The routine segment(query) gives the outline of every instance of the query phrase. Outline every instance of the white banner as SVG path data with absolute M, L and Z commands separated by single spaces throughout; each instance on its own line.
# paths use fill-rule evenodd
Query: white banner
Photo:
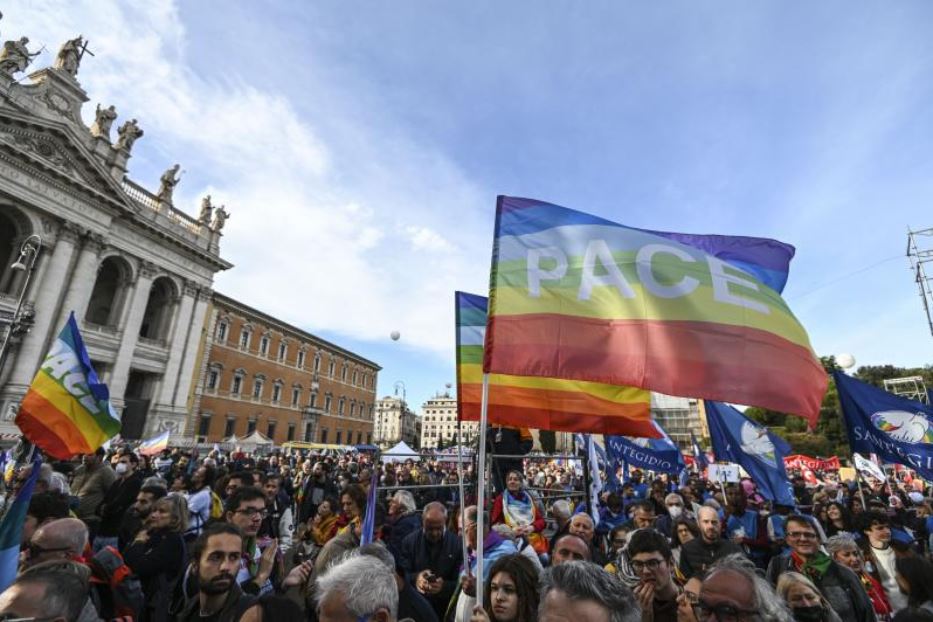
M 710 464 L 708 467 L 708 479 L 711 481 L 737 483 L 740 481 L 739 465 L 731 463 L 723 463 L 721 464 Z

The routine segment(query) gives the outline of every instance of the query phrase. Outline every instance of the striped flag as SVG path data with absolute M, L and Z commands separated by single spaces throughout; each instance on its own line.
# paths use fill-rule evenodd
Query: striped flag
M 363 521 L 361 527 L 361 545 L 365 545 L 374 541 L 374 525 L 375 519 L 377 488 L 379 479 L 378 470 L 374 467 L 367 496 L 366 507 Z
M 167 449 L 170 433 L 167 429 L 165 432 L 155 437 L 145 440 L 138 446 L 137 451 L 140 455 L 149 456 L 156 455 Z
M 493 424 L 542 429 L 651 437 L 658 435 L 650 419 L 650 392 L 642 389 L 581 381 L 492 374 L 489 379 L 488 420 Z M 487 298 L 456 291 L 458 409 L 462 420 L 479 421 L 481 407 L 483 346 L 486 324 Z
M 700 236 L 635 229 L 544 202 L 503 196 L 498 199 L 483 370 L 487 373 L 554 378 L 639 387 L 670 395 L 696 397 L 758 406 L 802 416 L 814 424 L 829 380 L 811 347 L 807 333 L 781 297 L 794 247 L 773 240 L 712 235 Z
M 53 344 L 22 401 L 15 422 L 28 440 L 54 458 L 66 460 L 76 455 L 92 453 L 120 431 L 121 424 L 110 403 L 108 389 L 98 378 L 89 358 L 72 312 L 65 326 Z
M 586 434 L 587 453 L 590 472 L 590 490 L 589 490 L 591 510 L 591 516 L 595 527 L 598 526 L 600 520 L 599 503 L 599 494 L 602 489 L 602 484 L 595 441 L 592 434 Z
M 31 471 L 26 481 L 17 493 L 15 499 L 0 522 L 0 593 L 10 586 L 16 577 L 18 568 L 23 525 L 39 472 L 42 461 L 38 451 L 34 450 Z

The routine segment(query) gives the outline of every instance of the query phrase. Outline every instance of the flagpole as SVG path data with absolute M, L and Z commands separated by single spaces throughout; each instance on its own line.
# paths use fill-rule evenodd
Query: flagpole
M 866 511 L 867 509 L 861 484 L 861 475 L 857 467 L 855 470 L 857 487 L 858 489 L 863 511 Z M 855 463 L 853 456 L 853 464 Z
M 478 432 L 480 440 L 479 448 L 477 492 L 476 549 L 477 562 L 475 582 L 476 603 L 483 604 L 483 586 L 484 553 L 483 549 L 484 535 L 485 487 L 486 454 L 488 415 L 488 404 L 489 374 L 484 372 L 482 382 L 481 405 L 481 412 Z M 467 564 L 467 572 L 469 568 Z
M 458 416 L 457 426 L 458 448 L 458 462 L 457 466 L 458 476 L 459 502 L 459 513 L 461 524 L 463 524 L 463 520 L 465 507 L 465 490 L 463 470 L 462 435 L 462 428 L 460 420 Z M 464 563 L 468 564 L 469 559 L 467 542 L 465 537 L 461 537 L 462 552 Z

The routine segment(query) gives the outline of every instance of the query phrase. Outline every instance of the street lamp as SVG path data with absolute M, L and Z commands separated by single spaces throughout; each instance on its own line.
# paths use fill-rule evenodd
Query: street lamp
M 12 336 L 27 331 L 32 322 L 32 313 L 23 314 L 22 309 L 32 273 L 42 248 L 42 241 L 39 235 L 33 234 L 25 239 L 21 247 L 19 257 L 10 267 L 12 271 L 25 271 L 25 276 L 16 306 L 5 333 L 3 341 L 0 345 L 0 372 L 2 372 L 5 362 L 10 341 Z

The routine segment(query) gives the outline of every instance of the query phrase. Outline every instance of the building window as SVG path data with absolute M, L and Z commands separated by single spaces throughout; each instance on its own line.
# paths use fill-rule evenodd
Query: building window
M 321 438 L 320 442 L 323 443 L 327 443 L 328 441 L 328 430 L 324 427 L 321 431 Z
M 367 444 L 372 444 L 372 433 L 367 433 Z
M 236 420 L 232 417 L 228 417 L 225 424 L 224 438 L 228 438 L 234 435 L 235 429 L 235 424 Z
M 247 435 L 249 435 L 255 432 L 256 430 L 257 422 L 256 418 L 251 418 L 248 420 L 247 431 Z
M 303 369 L 305 362 L 306 352 L 304 351 L 299 351 L 297 357 L 297 367 Z
M 218 385 L 220 377 L 220 371 L 217 369 L 211 369 L 208 371 L 207 382 L 207 389 L 211 391 L 215 391 Z
M 350 417 L 354 417 L 356 413 L 356 406 L 355 402 L 351 401 L 350 406 Z
M 347 380 L 348 368 L 346 364 L 344 364 L 342 368 L 341 377 L 341 379 L 344 383 Z
M 253 399 L 261 399 L 262 392 L 263 388 L 263 383 L 264 385 L 263 379 L 257 377 L 254 381 L 253 393 L 252 395 Z
M 325 395 L 324 406 L 324 410 L 329 413 L 331 412 L 332 401 L 332 397 L 329 395 Z
M 340 445 L 342 441 L 342 431 L 337 429 L 335 439 L 335 444 Z
M 275 437 L 276 425 L 276 421 L 269 421 L 267 424 L 267 431 L 266 436 L 270 439 L 274 439 Z
M 278 351 L 278 360 L 283 363 L 287 357 L 287 347 L 288 349 L 287 343 L 283 342 L 279 344 Z
M 307 422 L 305 425 L 304 438 L 304 442 L 312 442 L 313 438 L 312 439 L 312 434 L 313 430 L 311 422 Z
M 224 343 L 226 342 L 228 331 L 228 325 L 226 321 L 223 321 L 218 324 L 216 334 L 216 338 L 218 342 Z
M 241 391 L 243 378 L 242 373 L 234 375 L 231 387 L 231 394 L 236 396 L 240 395 Z
M 356 371 L 353 372 L 352 382 L 355 387 L 358 383 L 358 372 Z
M 338 405 L 338 416 L 342 416 L 344 415 L 345 407 L 345 398 L 341 397 L 339 400 Z
M 317 399 L 318 395 L 316 391 L 312 391 L 310 397 L 309 403 L 309 407 L 314 408 L 318 407 L 317 406 Z
M 289 423 L 287 431 L 287 441 L 294 441 L 295 437 L 296 427 L 294 423 Z
M 329 364 L 328 373 L 329 377 L 333 377 L 335 373 L 335 363 L 332 359 Z
M 282 384 L 279 382 L 275 382 L 273 386 L 272 399 L 272 403 L 278 403 L 281 398 Z
M 240 348 L 248 351 L 251 336 L 251 332 L 248 328 L 244 328 L 241 332 L 240 341 Z
M 300 402 L 300 395 L 301 391 L 300 387 L 294 387 L 292 393 L 292 399 L 291 403 L 292 407 L 297 407 Z
M 315 354 L 315 355 L 313 367 L 314 372 L 319 372 L 320 370 L 321 362 L 322 358 L 320 354 Z
M 265 335 L 261 337 L 260 342 L 259 351 L 261 356 L 265 356 L 268 354 L 270 342 L 270 338 Z
M 211 414 L 202 413 L 200 417 L 198 429 L 198 435 L 202 437 L 206 437 L 209 433 L 209 429 L 211 420 Z

